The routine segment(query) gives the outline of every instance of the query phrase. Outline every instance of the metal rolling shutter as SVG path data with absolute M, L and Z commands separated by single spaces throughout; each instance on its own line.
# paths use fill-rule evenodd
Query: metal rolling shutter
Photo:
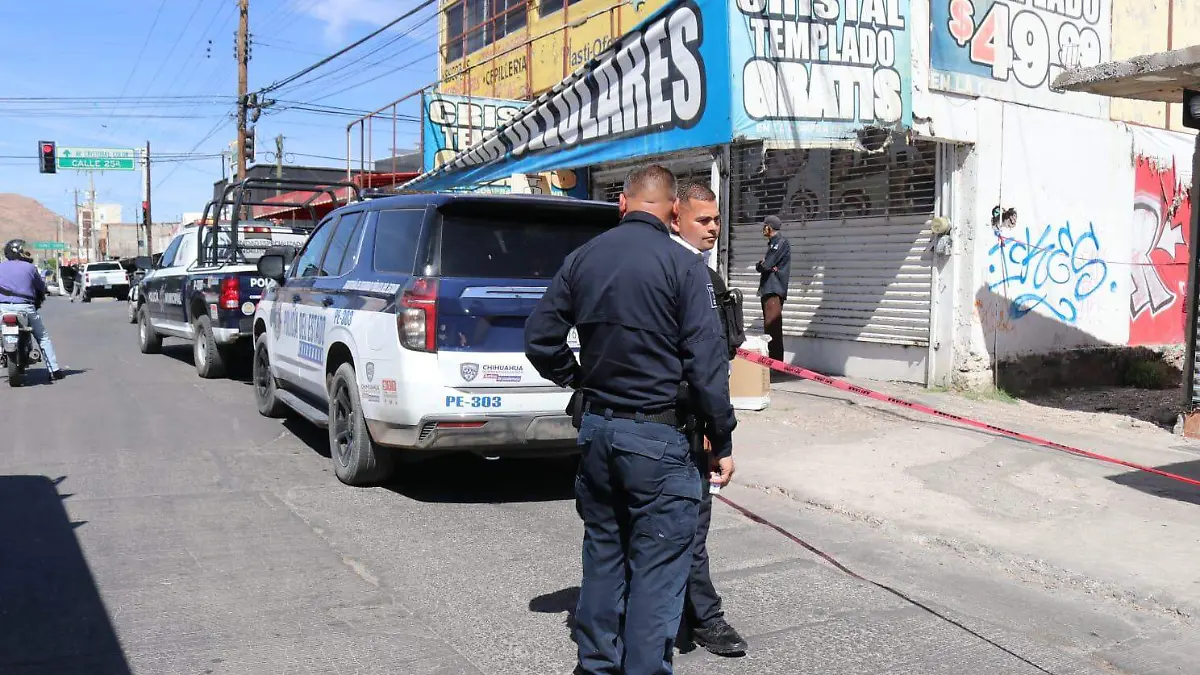
M 932 234 L 925 226 L 935 207 L 936 143 L 919 141 L 909 146 L 897 137 L 885 145 L 887 134 L 881 132 L 864 140 L 865 146 L 881 149 L 873 153 L 840 149 L 764 150 L 760 143 L 735 146 L 732 153 L 730 284 L 744 293 L 746 322 L 761 327 L 762 313 L 757 297 L 758 274 L 752 269 L 767 250 L 760 226 L 765 215 L 776 214 L 784 221 L 783 234 L 792 243 L 791 278 L 784 313 L 784 335 L 919 346 L 928 346 L 931 296 Z
M 634 162 L 606 165 L 592 170 L 592 199 L 616 203 L 623 188 L 623 184 L 627 175 L 633 168 L 651 163 L 658 163 L 673 171 L 680 182 L 689 181 L 701 182 L 706 185 L 710 185 L 712 158 L 707 152 L 698 153 L 691 151 L 685 154 L 640 159 Z

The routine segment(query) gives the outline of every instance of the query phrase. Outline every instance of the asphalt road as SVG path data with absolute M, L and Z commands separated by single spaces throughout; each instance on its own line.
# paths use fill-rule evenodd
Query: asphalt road
M 575 665 L 569 623 L 579 581 L 580 527 L 570 499 L 571 465 L 563 462 L 493 462 L 464 458 L 406 467 L 388 488 L 356 489 L 340 485 L 332 474 L 324 435 L 300 420 L 279 422 L 258 416 L 248 382 L 198 379 L 186 344 L 168 340 L 163 355 L 141 355 L 122 303 L 103 300 L 84 306 L 55 298 L 44 312 L 69 377 L 60 383 L 12 389 L 0 378 L 0 673 L 230 673 L 567 674 Z M 913 602 L 847 575 L 770 529 L 718 504 L 711 543 L 715 575 L 731 620 L 753 644 L 744 658 L 719 658 L 697 649 L 676 658 L 678 673 L 1000 674 L 1104 672 L 1044 629 L 994 611 L 965 613 L 926 601 Z M 731 489 L 728 495 L 764 509 L 780 507 L 783 499 Z M 1010 598 L 1014 616 L 1028 607 Z M 1053 625 L 1069 624 L 1071 617 L 1053 617 Z

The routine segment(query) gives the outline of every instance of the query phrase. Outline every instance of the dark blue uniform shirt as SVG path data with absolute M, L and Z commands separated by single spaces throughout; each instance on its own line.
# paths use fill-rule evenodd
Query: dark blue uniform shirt
M 670 239 L 667 226 L 648 212 L 629 212 L 619 226 L 595 238 L 568 255 L 526 324 L 526 355 L 539 374 L 561 386 L 581 389 L 587 400 L 599 406 L 627 412 L 659 413 L 675 409 L 681 380 L 688 382 L 696 406 L 712 423 L 714 453 L 720 458 L 732 452 L 731 434 L 737 424 L 729 393 L 729 365 L 709 272 L 700 259 Z M 579 363 L 565 341 L 572 325 L 578 328 L 581 350 Z
M 768 251 L 762 262 L 756 264 L 756 270 L 760 273 L 759 296 L 764 297 L 771 295 L 778 295 L 782 300 L 786 300 L 790 277 L 790 261 L 791 257 L 790 242 L 777 232 L 768 242 Z

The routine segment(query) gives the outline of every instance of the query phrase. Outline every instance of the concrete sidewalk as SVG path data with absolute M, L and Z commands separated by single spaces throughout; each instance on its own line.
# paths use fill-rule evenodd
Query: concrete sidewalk
M 807 381 L 796 380 L 773 385 L 771 406 L 763 412 L 740 412 L 735 441 L 739 485 L 787 496 L 799 504 L 846 516 L 916 546 L 949 552 L 1039 588 L 1075 593 L 1176 619 L 1200 615 L 1200 578 L 1196 574 L 1196 555 L 1200 547 L 1200 488 L 962 427 L 939 419 Z M 1200 477 L 1200 445 L 1130 418 L 1044 408 L 1022 402 L 978 401 L 901 385 L 860 382 L 884 393 L 1077 447 L 1193 477 Z

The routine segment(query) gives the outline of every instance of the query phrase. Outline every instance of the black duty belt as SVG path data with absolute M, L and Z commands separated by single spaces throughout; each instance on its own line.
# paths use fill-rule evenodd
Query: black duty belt
M 607 417 L 657 423 L 673 426 L 678 426 L 678 416 L 675 411 L 671 410 L 655 413 L 647 413 L 635 411 L 613 409 L 600 403 L 590 402 L 585 402 L 583 412 Z

